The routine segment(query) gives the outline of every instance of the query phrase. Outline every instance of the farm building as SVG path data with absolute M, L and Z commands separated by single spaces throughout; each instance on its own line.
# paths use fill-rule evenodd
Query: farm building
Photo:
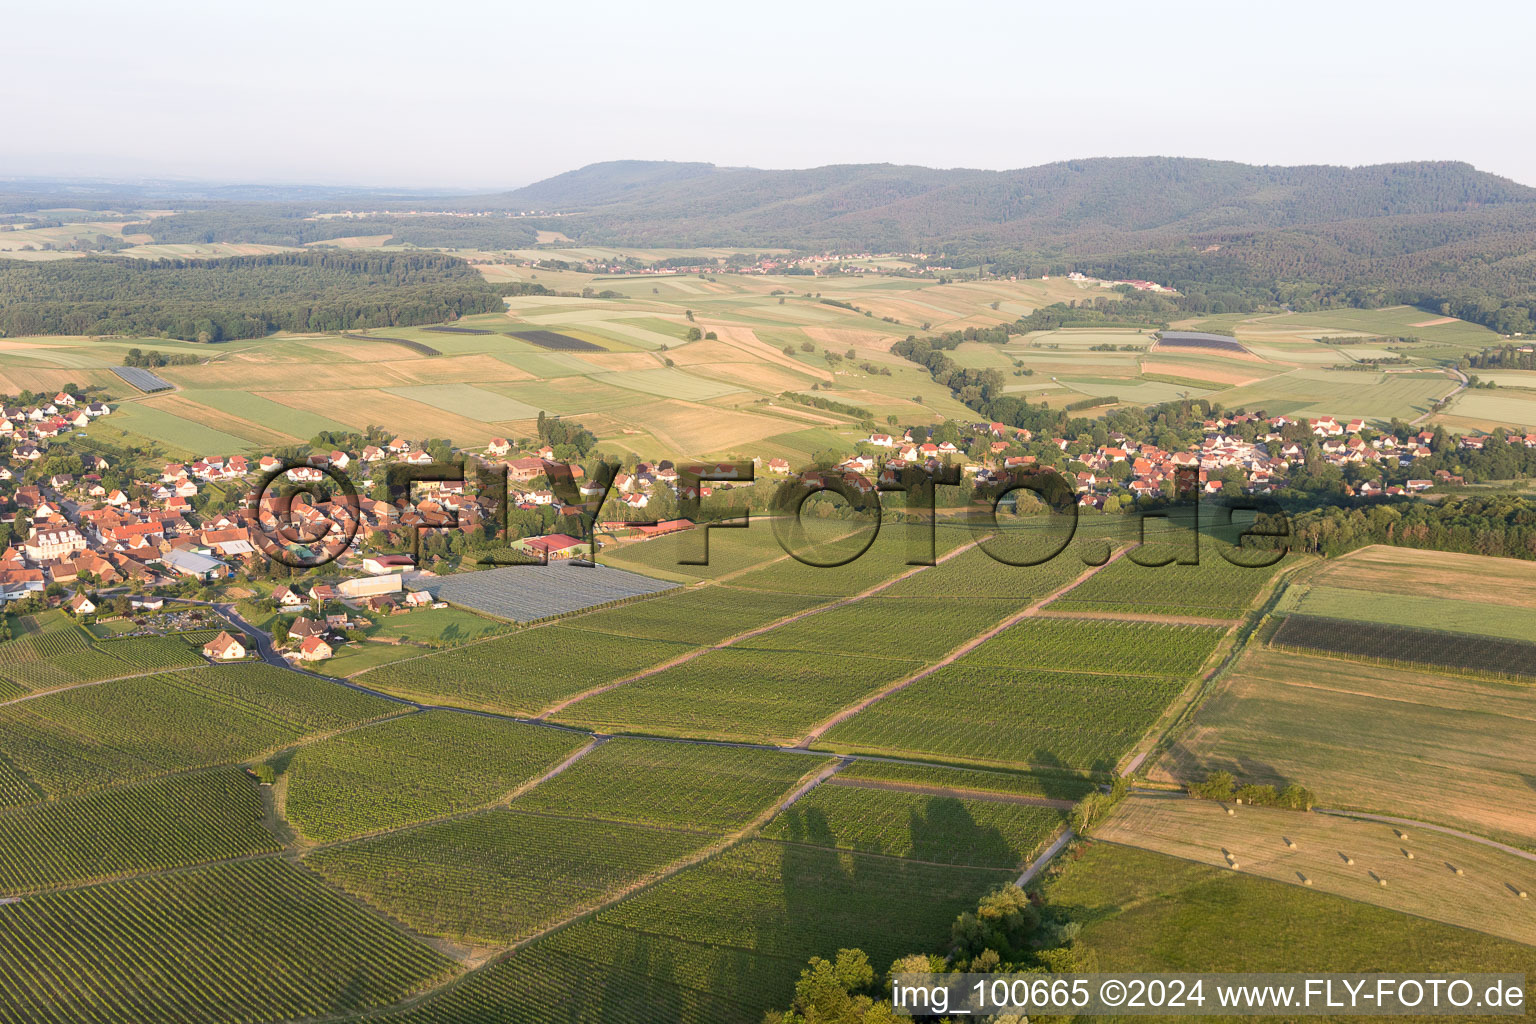
M 404 569 L 413 568 L 415 564 L 414 559 L 408 555 L 381 554 L 367 557 L 363 560 L 362 565 L 363 570 L 372 576 L 380 576 L 398 572 Z
M 191 551 L 173 549 L 161 555 L 161 561 L 180 575 L 189 576 L 205 581 L 223 578 L 232 574 L 229 565 L 217 559 Z
M 345 598 L 355 599 L 400 592 L 403 588 L 403 577 L 398 573 L 365 578 L 344 580 L 335 586 L 339 595 Z

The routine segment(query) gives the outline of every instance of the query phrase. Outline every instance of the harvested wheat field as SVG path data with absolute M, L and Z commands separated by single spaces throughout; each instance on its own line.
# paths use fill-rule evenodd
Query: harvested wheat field
M 1233 806 L 1222 803 L 1161 794 L 1133 794 L 1094 832 L 1095 838 L 1303 886 L 1529 944 L 1536 944 L 1536 903 L 1519 893 L 1536 891 L 1536 862 L 1480 843 L 1422 828 L 1283 809 Z
M 1191 725 L 1149 773 L 1154 780 L 1190 782 L 1216 769 L 1230 770 L 1244 782 L 1283 784 L 1295 781 L 1313 790 L 1324 805 L 1421 818 L 1536 849 L 1536 705 L 1529 684 L 1470 679 L 1251 647 L 1193 718 Z
M 1536 563 L 1524 560 L 1377 545 L 1371 545 L 1333 560 L 1313 582 L 1317 584 L 1380 593 L 1412 596 L 1429 595 L 1438 598 L 1536 609 Z

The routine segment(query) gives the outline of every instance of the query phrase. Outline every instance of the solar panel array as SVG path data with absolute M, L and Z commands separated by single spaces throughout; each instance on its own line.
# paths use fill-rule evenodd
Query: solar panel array
M 113 372 L 126 382 L 145 394 L 173 389 L 173 385 L 156 374 L 148 370 L 136 367 L 113 367 Z
M 608 602 L 674 588 L 677 584 L 602 565 L 593 566 L 554 562 L 547 565 L 512 566 L 435 578 L 418 578 L 411 583 L 412 589 L 427 590 L 434 598 L 506 619 L 525 622 L 567 613 Z

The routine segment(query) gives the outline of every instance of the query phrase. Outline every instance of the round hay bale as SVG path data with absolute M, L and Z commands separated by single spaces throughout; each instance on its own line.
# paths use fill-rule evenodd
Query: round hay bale
M 1307 877 L 1303 879 L 1303 884 L 1310 887 L 1313 883 L 1311 877 Z
M 1236 798 L 1234 803 L 1240 806 L 1243 802 L 1242 798 Z
M 1387 886 L 1387 879 L 1378 877 L 1377 881 L 1379 885 L 1383 887 Z
M 1410 860 L 1416 858 L 1413 852 L 1405 849 L 1403 852 L 1406 858 Z
M 1354 861 L 1352 857 L 1345 856 L 1345 863 L 1348 865 L 1353 865 Z
M 1229 862 L 1230 868 L 1234 870 L 1238 870 L 1240 866 L 1238 862 L 1233 860 Z
M 1520 899 L 1528 899 L 1528 893 L 1524 890 L 1520 890 L 1518 894 Z
M 1456 875 L 1460 876 L 1464 875 L 1464 870 L 1460 867 L 1456 867 L 1454 870 Z
M 1297 844 L 1292 840 L 1288 838 L 1285 838 L 1285 843 L 1288 848 L 1295 849 Z
M 1234 808 L 1229 807 L 1225 809 L 1228 815 L 1234 815 L 1235 813 Z

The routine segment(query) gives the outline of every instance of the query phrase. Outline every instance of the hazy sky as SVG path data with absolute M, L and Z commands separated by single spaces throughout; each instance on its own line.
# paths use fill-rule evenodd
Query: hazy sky
M 1002 169 L 1085 156 L 1161 154 L 1273 163 L 1357 164 L 1416 159 L 1458 159 L 1536 186 L 1531 74 L 1517 54 L 1536 27 L 1536 5 L 1311 2 L 971 3 L 712 2 L 708 3 L 338 2 L 124 2 L 10 3 L 0 6 L 7 88 L 0 106 L 0 175 L 167 176 L 223 180 L 509 188 L 598 160 L 644 157 L 778 168 L 874 161 Z

